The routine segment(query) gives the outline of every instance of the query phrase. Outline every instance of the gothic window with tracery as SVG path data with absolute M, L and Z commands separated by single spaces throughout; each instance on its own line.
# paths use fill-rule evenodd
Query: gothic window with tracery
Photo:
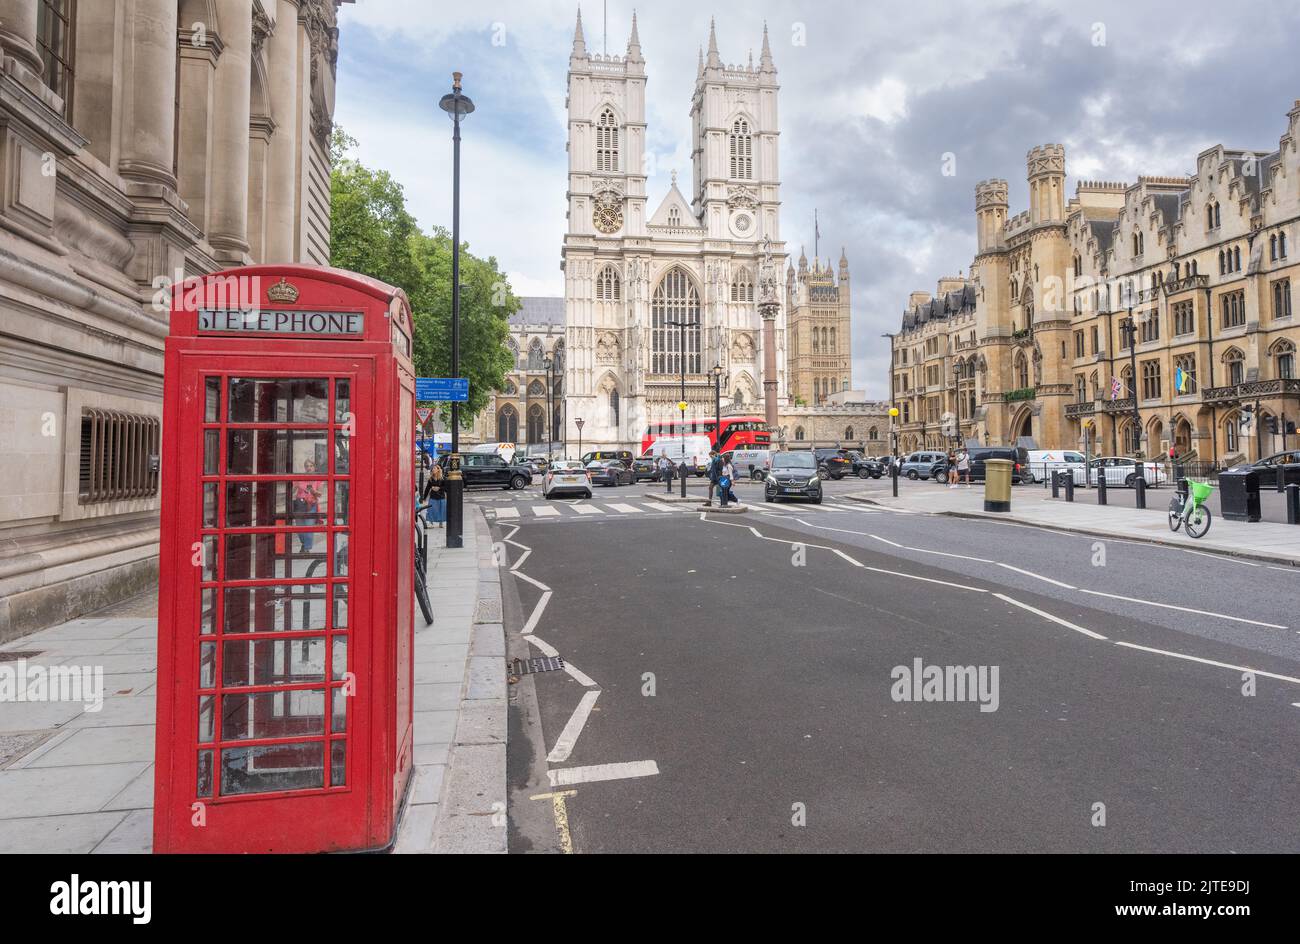
M 617 119 L 612 109 L 607 108 L 602 111 L 596 126 L 596 171 L 601 172 L 618 172 L 619 132 Z
M 748 121 L 743 118 L 739 118 L 733 123 L 730 135 L 730 147 L 731 179 L 753 179 L 752 139 Z
M 652 300 L 652 373 L 673 375 L 682 372 L 682 358 L 685 354 L 685 371 L 697 375 L 701 370 L 700 323 L 700 306 L 698 292 L 686 272 L 679 267 L 674 267 L 663 278 L 655 290 Z
M 598 276 L 596 286 L 596 299 L 604 301 L 618 301 L 621 297 L 621 282 L 618 274 L 613 265 L 606 265 Z
M 754 298 L 754 288 L 751 273 L 746 269 L 741 269 L 736 275 L 731 284 L 730 291 L 730 301 L 735 302 L 752 302 Z

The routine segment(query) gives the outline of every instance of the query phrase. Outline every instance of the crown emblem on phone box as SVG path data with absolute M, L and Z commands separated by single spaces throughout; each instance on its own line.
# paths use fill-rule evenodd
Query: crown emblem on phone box
M 300 291 L 283 277 L 278 282 L 267 288 L 267 296 L 271 301 L 292 303 L 297 301 Z

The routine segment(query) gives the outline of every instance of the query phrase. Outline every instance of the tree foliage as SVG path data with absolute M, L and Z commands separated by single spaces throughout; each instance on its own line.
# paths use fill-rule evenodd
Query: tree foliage
M 334 162 L 331 178 L 331 265 L 365 274 L 404 289 L 411 303 L 414 322 L 414 361 L 418 376 L 451 377 L 452 240 L 448 231 L 436 225 L 426 234 L 407 208 L 403 188 L 387 171 L 374 170 L 347 156 L 356 142 L 336 127 L 330 148 Z M 488 402 L 492 391 L 503 386 L 505 373 L 515 365 L 507 346 L 509 316 L 521 306 L 494 258 L 475 257 L 462 242 L 460 256 L 461 297 L 460 312 L 460 375 L 469 378 L 469 401 L 461 410 L 461 426 L 468 427 Z

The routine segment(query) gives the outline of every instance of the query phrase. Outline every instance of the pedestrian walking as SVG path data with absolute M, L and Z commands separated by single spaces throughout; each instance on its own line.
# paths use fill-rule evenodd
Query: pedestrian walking
M 963 447 L 959 452 L 957 458 L 957 468 L 959 475 L 965 482 L 965 488 L 969 489 L 971 486 L 971 465 L 969 452 Z
M 443 527 L 446 520 L 446 492 L 444 474 L 441 465 L 434 464 L 425 485 L 425 491 L 421 502 L 427 502 L 426 521 L 435 524 L 439 527 Z
M 658 461 L 658 466 L 661 480 L 671 483 L 674 478 L 674 472 L 675 468 L 672 462 L 668 457 L 666 451 L 661 451 L 660 457 Z
M 722 475 L 719 482 L 725 481 L 725 486 L 723 486 L 723 501 L 724 505 L 728 501 L 735 504 L 740 504 L 739 500 L 735 494 L 734 490 L 734 486 L 736 479 L 736 473 L 734 464 L 730 458 L 725 458 L 723 462 Z
M 708 496 L 705 503 L 705 507 L 712 506 L 715 490 L 719 488 L 719 481 L 722 474 L 722 459 L 715 450 L 710 450 L 707 471 L 707 476 L 709 484 Z M 721 500 L 724 507 L 726 502 L 725 495 L 720 495 Z

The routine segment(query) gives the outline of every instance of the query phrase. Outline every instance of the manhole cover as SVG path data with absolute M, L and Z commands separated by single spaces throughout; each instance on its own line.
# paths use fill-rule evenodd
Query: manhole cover
M 0 768 L 5 767 L 9 762 L 26 753 L 38 745 L 55 732 L 15 733 L 8 733 L 0 734 Z
M 509 673 L 516 676 L 563 670 L 565 663 L 561 657 L 539 657 L 526 660 L 514 659 L 508 666 Z
M 12 651 L 0 651 L 0 663 L 17 661 L 34 658 L 41 655 L 41 651 L 10 650 Z

